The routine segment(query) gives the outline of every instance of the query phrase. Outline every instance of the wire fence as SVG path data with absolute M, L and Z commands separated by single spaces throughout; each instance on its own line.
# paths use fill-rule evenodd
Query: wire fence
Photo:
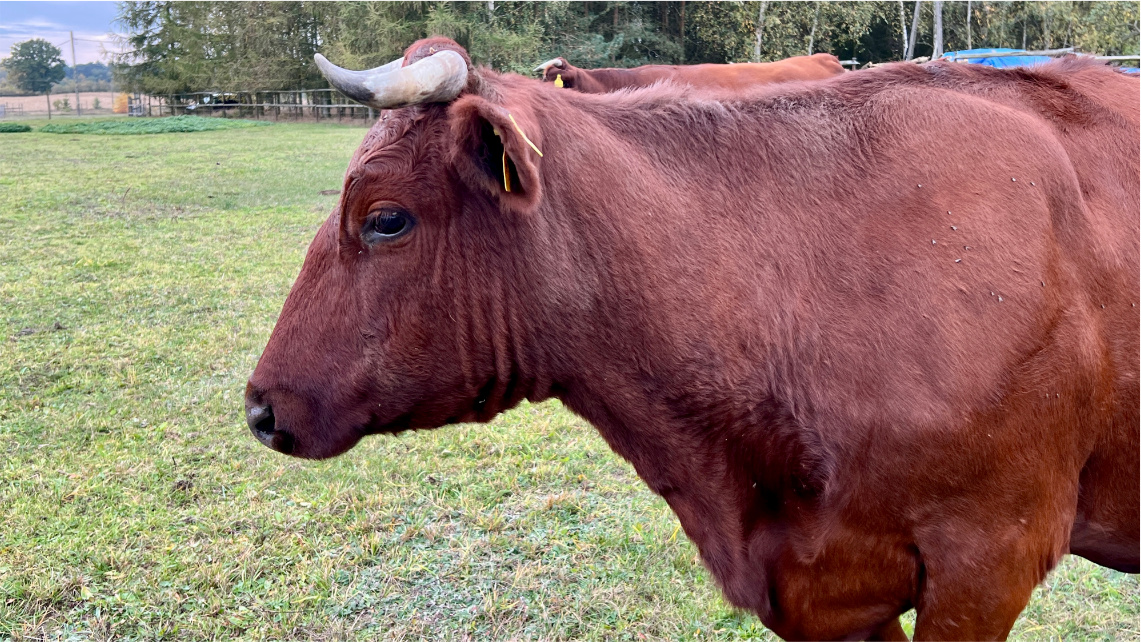
M 0 103 L 0 119 L 13 118 L 24 118 L 24 106 L 21 104 Z
M 279 120 L 330 120 L 375 119 L 374 109 L 353 102 L 335 89 L 310 89 L 306 90 L 291 90 L 216 92 L 209 91 L 137 97 L 141 102 L 142 114 L 148 116 L 168 116 L 189 114 Z

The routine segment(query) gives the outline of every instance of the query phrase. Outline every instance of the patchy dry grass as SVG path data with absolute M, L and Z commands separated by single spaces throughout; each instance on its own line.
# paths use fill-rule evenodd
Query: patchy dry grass
M 583 422 L 555 403 L 522 406 L 492 423 L 368 440 L 342 458 L 307 463 L 275 455 L 250 438 L 241 420 L 241 394 L 316 227 L 337 197 L 319 192 L 335 189 L 363 128 L 280 124 L 271 128 L 133 137 L 73 137 L 33 133 L 6 135 L 0 150 L 0 591 L 0 636 L 16 639 L 581 639 L 772 639 L 756 619 L 726 607 L 668 510 Z M 1138 634 L 1138 579 L 1070 559 L 1039 590 L 1015 630 L 1022 639 L 1135 639 Z

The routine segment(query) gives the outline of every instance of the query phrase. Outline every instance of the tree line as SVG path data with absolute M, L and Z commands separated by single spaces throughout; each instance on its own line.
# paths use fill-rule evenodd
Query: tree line
M 61 93 L 74 91 L 77 76 L 78 88 L 79 92 L 102 91 L 109 91 L 112 87 L 112 71 L 110 66 L 101 62 L 80 64 L 75 67 L 63 65 L 64 76 L 62 80 L 53 83 L 50 89 L 50 93 Z M 16 85 L 15 80 L 8 71 L 5 65 L 0 64 L 0 96 L 15 96 L 41 92 L 30 92 L 22 89 Z M 59 58 L 58 52 L 55 57 Z
M 117 80 L 132 90 L 158 94 L 205 90 L 229 91 L 318 88 L 327 86 L 311 60 L 318 51 L 344 67 L 369 68 L 394 60 L 412 41 L 431 35 L 445 35 L 465 46 L 475 63 L 526 74 L 538 62 L 561 55 L 580 67 L 767 61 L 821 51 L 864 62 L 881 62 L 969 48 L 996 47 L 1039 49 L 1074 47 L 1089 53 L 1121 55 L 1138 53 L 1141 13 L 1137 2 L 911 2 L 883 0 L 868 2 L 495 2 L 427 2 L 192 2 L 142 1 L 121 3 L 118 24 L 130 52 L 116 59 Z

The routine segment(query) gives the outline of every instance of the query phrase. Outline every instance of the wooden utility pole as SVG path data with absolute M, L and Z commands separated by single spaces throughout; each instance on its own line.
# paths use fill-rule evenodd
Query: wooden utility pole
M 820 1 L 817 0 L 814 14 L 814 18 L 810 35 L 810 39 L 808 49 L 808 55 L 813 55 L 814 41 L 818 23 L 820 10 Z
M 933 46 L 932 61 L 942 56 L 943 52 L 943 17 L 942 12 L 943 4 L 942 0 L 934 0 L 934 32 L 933 36 L 934 44 Z
M 899 0 L 899 9 L 902 32 L 902 41 L 901 50 L 905 55 L 908 48 L 908 31 L 905 13 L 904 0 Z
M 73 81 L 76 103 L 75 107 L 77 117 L 81 115 L 80 106 L 80 100 L 78 88 L 78 73 L 76 56 L 74 42 L 74 36 L 73 31 L 69 31 L 71 46 L 71 51 L 73 58 Z
M 911 30 L 908 45 L 905 54 L 905 60 L 911 60 L 914 56 L 914 52 L 920 16 L 921 6 L 921 0 L 916 0 Z
M 754 49 L 753 62 L 760 62 L 761 56 L 762 41 L 765 13 L 768 2 L 763 0 L 759 5 L 758 17 L 755 32 L 755 44 Z

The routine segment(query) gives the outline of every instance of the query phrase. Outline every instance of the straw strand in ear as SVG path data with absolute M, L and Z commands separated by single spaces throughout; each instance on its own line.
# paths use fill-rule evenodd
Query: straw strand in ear
M 541 157 L 543 157 L 543 153 L 539 150 L 535 144 L 529 139 L 515 119 L 509 112 L 508 116 L 515 128 L 527 144 Z

